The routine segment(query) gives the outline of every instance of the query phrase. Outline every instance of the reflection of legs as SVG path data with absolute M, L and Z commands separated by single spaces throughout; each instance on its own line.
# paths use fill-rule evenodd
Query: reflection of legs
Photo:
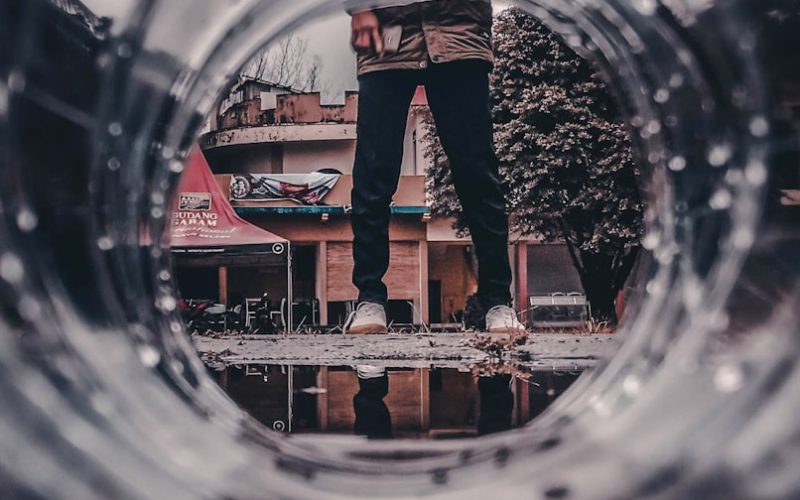
M 509 305 L 510 299 L 511 271 L 508 256 L 508 223 L 493 142 L 493 137 L 488 90 L 488 77 L 485 63 L 478 61 L 461 61 L 452 63 L 431 66 L 425 83 L 429 103 L 434 116 L 438 135 L 449 160 L 455 187 L 475 246 L 479 267 L 479 285 L 478 296 L 485 310 L 497 305 Z
M 480 398 L 480 415 L 478 425 L 478 434 L 483 435 L 511 429 L 511 420 L 514 403 L 514 398 L 510 388 L 511 375 L 496 375 L 489 377 L 480 377 L 478 383 Z
M 381 71 L 364 75 L 359 78 L 359 93 L 356 154 L 353 172 L 352 208 L 351 221 L 354 235 L 353 252 L 354 263 L 353 283 L 359 290 L 359 302 L 372 302 L 384 305 L 387 299 L 387 291 L 382 279 L 389 266 L 389 236 L 390 204 L 399 180 L 405 131 L 409 107 L 416 85 L 417 77 L 414 71 Z
M 359 392 L 353 397 L 353 405 L 355 414 L 354 433 L 358 435 L 364 435 L 370 438 L 390 438 L 392 433 L 390 413 L 383 399 L 388 394 L 388 375 L 384 369 L 368 365 L 359 365 L 357 369 L 359 386 Z

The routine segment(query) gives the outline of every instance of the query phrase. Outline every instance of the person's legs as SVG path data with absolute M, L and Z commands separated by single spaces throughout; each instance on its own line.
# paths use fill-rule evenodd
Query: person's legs
M 514 397 L 510 387 L 511 381 L 511 375 L 496 375 L 488 377 L 480 377 L 478 383 L 480 398 L 480 413 L 478 425 L 478 435 L 484 435 L 499 432 L 511 429 L 512 415 L 514 404 Z
M 398 70 L 369 73 L 359 77 L 359 93 L 356 152 L 353 173 L 352 207 L 351 222 L 354 235 L 353 249 L 354 267 L 352 281 L 359 290 L 358 302 L 372 302 L 385 305 L 387 298 L 387 289 L 382 279 L 389 266 L 389 227 L 391 199 L 397 188 L 402 160 L 403 143 L 409 107 L 417 84 L 418 74 L 413 71 Z
M 512 278 L 508 255 L 508 222 L 494 148 L 486 63 L 481 61 L 462 61 L 430 66 L 425 83 L 428 98 L 440 140 L 449 160 L 455 187 L 475 246 L 479 268 L 479 282 L 478 297 L 486 311 L 497 305 L 509 305 L 511 301 L 510 288 Z
M 356 367 L 359 387 L 359 391 L 353 398 L 353 406 L 355 415 L 354 428 L 354 433 L 358 435 L 365 435 L 369 438 L 392 438 L 391 414 L 384 400 L 388 392 L 388 375 L 385 368 L 380 368 L 369 365 L 360 365 Z

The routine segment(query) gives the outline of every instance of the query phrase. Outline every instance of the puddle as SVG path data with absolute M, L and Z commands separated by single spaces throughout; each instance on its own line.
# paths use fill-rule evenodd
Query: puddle
M 208 370 L 238 405 L 270 429 L 293 434 L 327 433 L 340 434 L 357 434 L 379 439 L 395 438 L 436 439 L 475 437 L 522 426 L 542 412 L 576 380 L 581 373 L 545 371 L 520 372 L 509 366 L 472 368 L 431 368 L 379 367 L 372 365 L 332 366 L 308 366 L 253 364 L 243 364 Z

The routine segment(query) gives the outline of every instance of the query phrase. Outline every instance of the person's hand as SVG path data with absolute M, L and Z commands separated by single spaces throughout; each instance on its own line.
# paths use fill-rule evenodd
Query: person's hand
M 351 44 L 354 50 L 358 53 L 375 53 L 382 56 L 384 50 L 382 36 L 380 30 L 380 24 L 377 17 L 373 11 L 361 11 L 353 13 L 351 21 Z

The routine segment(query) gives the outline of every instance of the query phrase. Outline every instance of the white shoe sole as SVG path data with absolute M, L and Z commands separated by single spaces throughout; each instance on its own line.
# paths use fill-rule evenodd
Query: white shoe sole
M 527 331 L 522 328 L 509 327 L 505 326 L 495 327 L 487 329 L 487 332 L 491 334 L 521 335 L 527 335 Z
M 349 327 L 346 331 L 347 334 L 386 334 L 388 331 L 387 326 L 382 324 L 362 324 L 364 325 L 353 326 Z

